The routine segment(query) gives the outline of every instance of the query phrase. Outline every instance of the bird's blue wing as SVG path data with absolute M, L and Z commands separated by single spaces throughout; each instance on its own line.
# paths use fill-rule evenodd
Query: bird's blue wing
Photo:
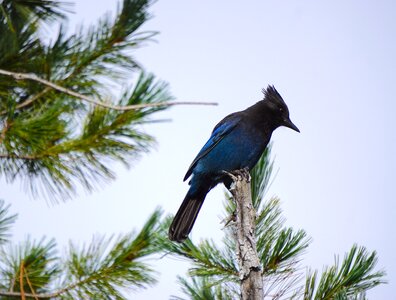
M 210 152 L 221 140 L 235 128 L 239 121 L 240 121 L 241 117 L 240 113 L 234 113 L 229 115 L 217 124 L 212 133 L 209 139 L 200 151 L 194 160 L 191 164 L 183 180 L 184 182 L 192 173 L 194 168 L 199 160 Z

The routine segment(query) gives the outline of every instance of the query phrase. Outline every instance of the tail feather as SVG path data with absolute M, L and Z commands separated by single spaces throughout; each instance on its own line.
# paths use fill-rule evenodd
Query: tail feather
M 169 231 L 169 239 L 173 241 L 181 242 L 185 240 L 188 236 L 191 231 L 200 210 L 204 201 L 204 197 L 196 197 L 192 198 L 187 194 L 181 205 L 172 222 Z

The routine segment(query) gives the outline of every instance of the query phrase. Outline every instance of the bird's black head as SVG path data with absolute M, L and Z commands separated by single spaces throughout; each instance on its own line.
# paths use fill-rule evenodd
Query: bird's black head
M 296 125 L 294 125 L 290 119 L 289 115 L 289 111 L 287 106 L 280 94 L 277 91 L 274 86 L 268 85 L 267 89 L 263 89 L 262 91 L 264 95 L 264 101 L 266 102 L 267 106 L 271 110 L 271 114 L 274 118 L 274 125 L 277 127 L 281 126 L 285 126 L 290 128 L 298 132 L 300 132 Z

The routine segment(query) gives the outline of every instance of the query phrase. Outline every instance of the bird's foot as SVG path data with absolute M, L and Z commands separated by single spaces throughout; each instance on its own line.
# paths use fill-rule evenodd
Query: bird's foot
M 247 182 L 250 182 L 251 178 L 249 170 L 249 168 L 247 167 L 244 168 L 239 170 L 234 171 L 237 175 L 242 177 L 242 179 L 246 179 Z
M 227 176 L 227 177 L 232 180 L 228 180 L 226 179 L 223 181 L 227 189 L 232 193 L 232 191 L 234 188 L 237 181 L 242 181 L 244 180 L 249 183 L 251 181 L 251 177 L 248 168 L 242 168 L 244 169 L 235 170 L 230 172 L 226 171 L 222 171 L 223 174 Z
M 249 171 L 249 168 L 245 168 L 237 170 L 234 170 L 230 172 L 226 171 L 222 171 L 222 173 L 228 176 L 234 181 L 245 179 L 248 182 L 250 182 L 251 178 Z

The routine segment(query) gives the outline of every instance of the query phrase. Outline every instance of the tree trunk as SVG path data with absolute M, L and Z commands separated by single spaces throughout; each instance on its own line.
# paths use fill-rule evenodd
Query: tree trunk
M 260 300 L 264 299 L 263 290 L 263 280 L 260 261 L 257 253 L 255 233 L 255 225 L 256 213 L 252 203 L 250 180 L 250 173 L 246 170 L 239 170 L 230 175 L 234 182 L 230 190 L 236 203 L 236 250 L 240 273 L 241 287 L 241 300 Z

